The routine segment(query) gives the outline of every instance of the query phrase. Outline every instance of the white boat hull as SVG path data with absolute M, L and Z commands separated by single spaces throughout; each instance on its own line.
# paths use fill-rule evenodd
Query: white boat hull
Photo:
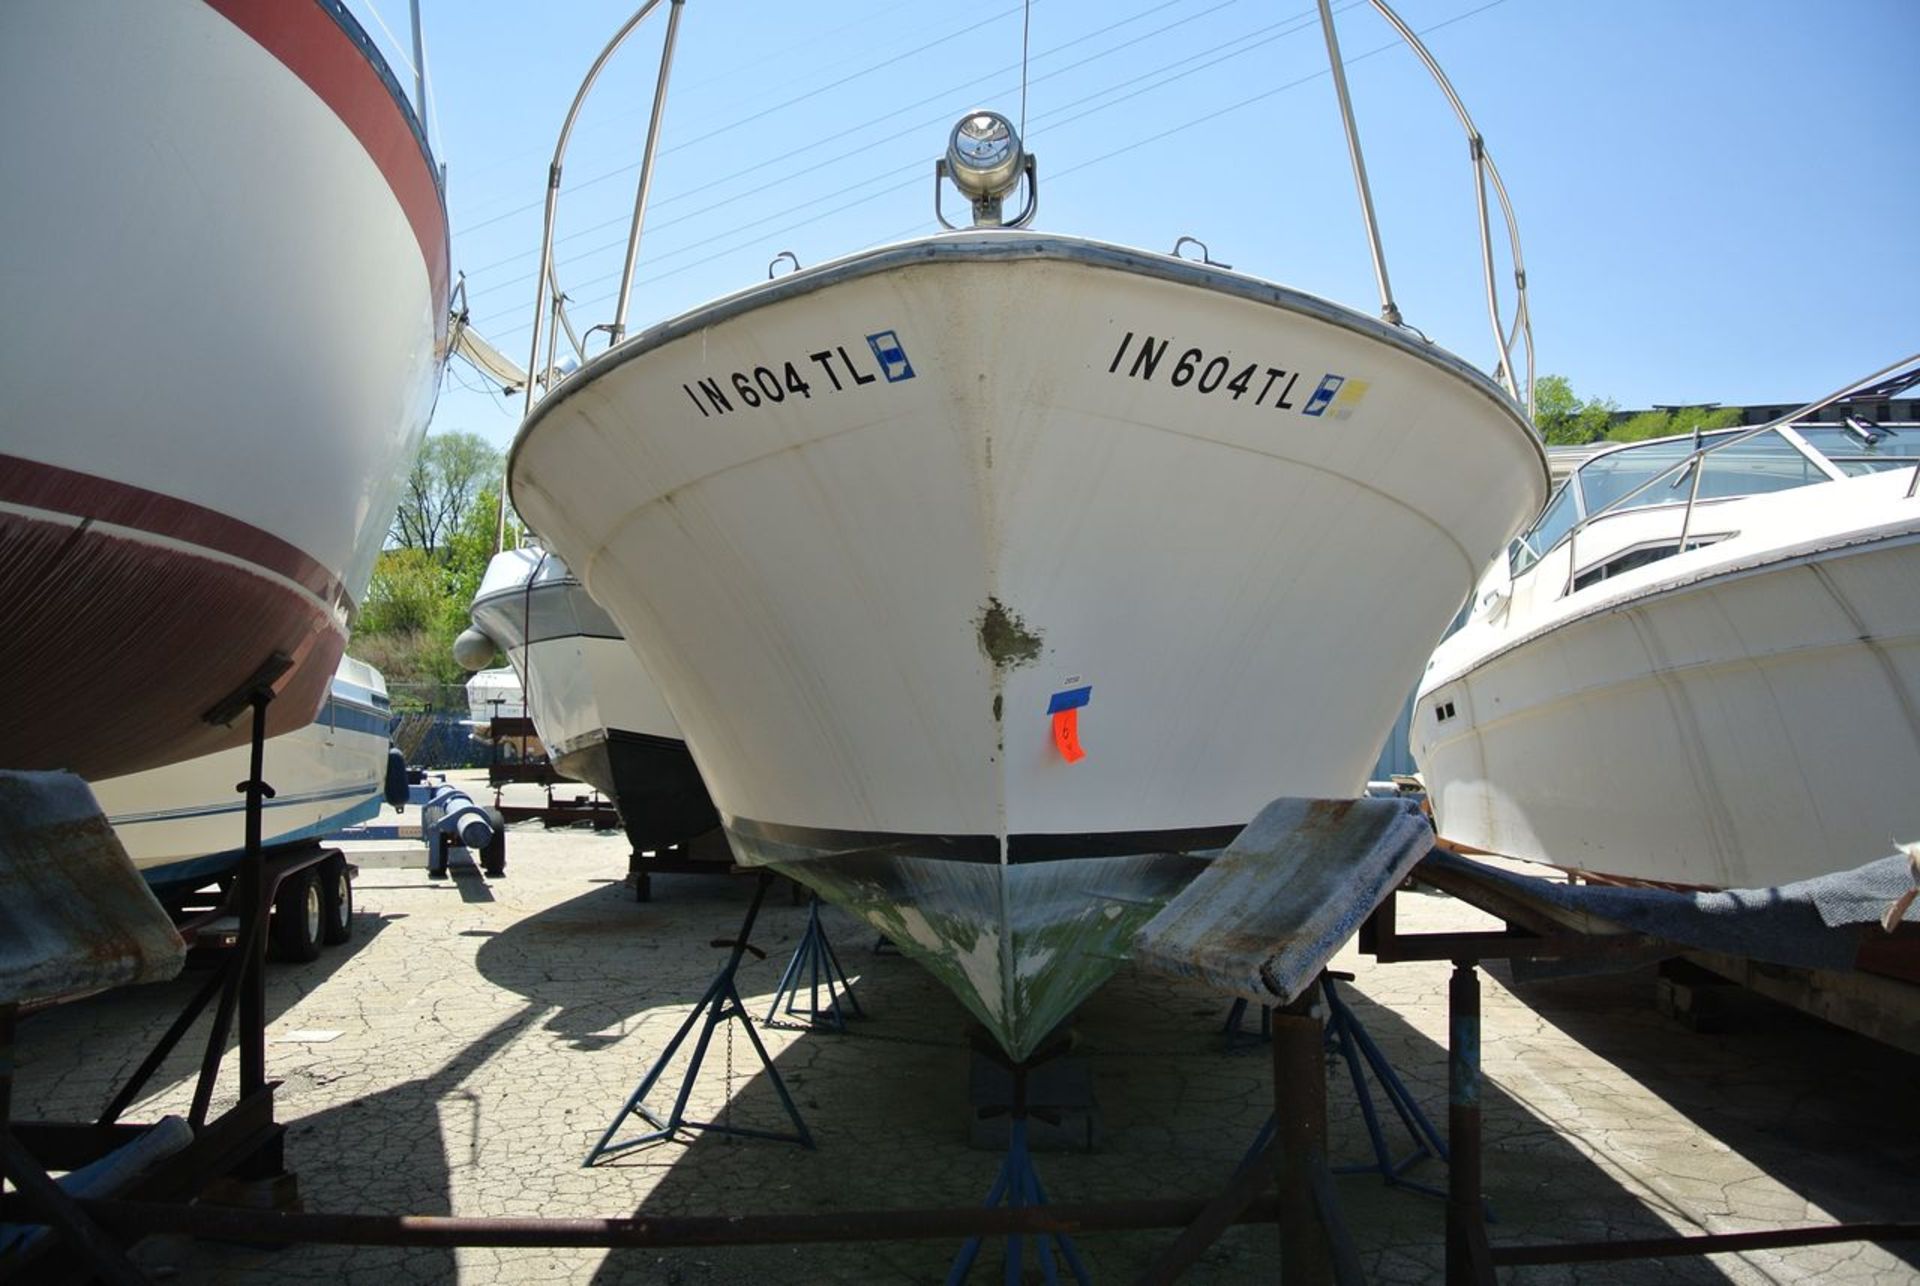
M 200 719 L 277 651 L 289 660 L 269 726 L 278 731 L 306 724 L 319 707 L 434 402 L 446 330 L 446 229 L 435 175 L 406 109 L 341 20 L 313 0 L 149 0 L 9 4 L 0 22 L 0 256 L 10 306 L 0 320 L 0 647 L 9 671 L 34 673 L 37 682 L 11 710 L 6 764 L 109 776 L 238 743 L 247 721 L 214 728 Z
M 1108 971 L 1130 928 L 1192 873 L 1190 853 L 1219 847 L 1274 796 L 1342 797 L 1358 793 L 1422 658 L 1488 557 L 1543 500 L 1546 474 L 1537 441 L 1490 381 L 1372 321 L 1291 292 L 1181 262 L 1065 239 L 995 232 L 911 243 L 785 278 L 658 327 L 590 364 L 539 407 L 517 443 L 511 469 L 514 502 L 609 610 L 662 686 L 743 860 L 773 863 L 861 911 L 937 971 L 1015 1053 L 1025 1051 Z M 1051 708 L 1085 688 L 1077 763 L 1059 749 Z
M 269 739 L 264 747 L 263 774 L 275 793 L 263 810 L 262 843 L 274 845 L 323 836 L 378 815 L 384 797 L 391 718 L 384 681 L 376 669 L 347 657 L 340 664 L 319 717 L 308 726 Z M 228 871 L 245 846 L 245 806 L 235 785 L 248 777 L 251 748 L 244 746 L 93 784 L 95 796 L 137 869 L 156 887 L 187 887 Z
M 477 736 L 486 737 L 493 719 L 521 719 L 527 717 L 526 703 L 518 670 L 510 665 L 477 672 L 465 685 L 469 708 L 469 723 Z
M 1909 472 L 1842 481 L 1703 508 L 1694 530 L 1737 532 L 1728 539 L 1664 561 L 1575 596 L 1555 618 L 1467 667 L 1443 647 L 1416 709 L 1413 738 L 1442 836 L 1469 846 L 1607 878 L 1718 888 L 1768 887 L 1861 865 L 1892 852 L 1895 841 L 1920 837 L 1920 697 L 1920 501 L 1904 497 Z M 1486 647 L 1462 631 L 1461 650 Z M 1564 567 L 1545 581 L 1564 585 Z
M 495 555 L 471 610 L 475 625 L 506 652 L 547 755 L 561 774 L 590 784 L 614 802 L 637 853 L 657 849 L 711 831 L 720 822 L 665 700 L 616 626 L 559 559 L 525 548 Z

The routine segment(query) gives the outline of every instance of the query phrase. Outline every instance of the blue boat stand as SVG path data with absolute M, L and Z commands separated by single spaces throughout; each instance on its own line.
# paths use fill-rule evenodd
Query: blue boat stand
M 820 915 L 821 902 L 817 894 L 811 899 L 806 929 L 780 981 L 764 1022 L 771 1026 L 784 1016 L 812 1028 L 844 1031 L 846 1017 L 866 1018 L 859 999 L 851 992 L 849 981 L 825 932 Z M 806 987 L 810 1001 L 804 1009 L 798 1005 L 802 988 Z M 828 995 L 825 1008 L 820 1004 L 820 992 L 823 984 Z
M 1444 1164 L 1450 1161 L 1447 1145 L 1405 1086 L 1382 1051 L 1341 996 L 1335 981 L 1351 981 L 1354 975 L 1324 971 L 1318 980 L 1327 1009 L 1324 1041 L 1327 1054 L 1340 1056 L 1346 1063 L 1371 1144 L 1373 1162 L 1334 1167 L 1334 1173 L 1378 1173 L 1387 1183 L 1445 1200 L 1446 1192 L 1403 1177 L 1404 1171 L 1421 1160 L 1437 1156 Z M 1413 1141 L 1415 1150 L 1399 1160 L 1394 1159 L 1362 1067 L 1371 1071 Z M 1252 1040 L 1240 1028 L 1249 1002 L 1236 999 L 1227 1022 L 1228 1042 Z M 1274 1135 L 1275 1123 L 1270 1115 L 1243 1160 L 1243 1166 L 1261 1156 Z M 1270 1032 L 1270 1013 L 1262 1009 L 1262 1036 Z
M 988 1210 L 1003 1204 L 1015 1209 L 1045 1205 L 1048 1201 L 1028 1144 L 1027 1076 L 1029 1068 L 1064 1051 L 1070 1041 L 1056 1038 L 1021 1063 L 1005 1063 L 1012 1075 L 1013 1090 L 1011 1107 L 982 1110 L 983 1117 L 1006 1111 L 1010 1118 L 1007 1153 L 983 1204 Z M 1091 1279 L 1070 1236 L 1058 1233 L 1007 1236 L 1002 1278 L 1007 1286 L 1021 1286 L 1025 1245 L 1031 1239 L 1045 1283 L 1054 1286 L 1060 1281 L 1055 1258 L 1064 1263 L 1078 1286 L 1089 1286 Z M 948 1286 L 957 1286 L 968 1279 L 984 1239 L 976 1235 L 966 1240 L 953 1262 L 946 1280 Z M 976 1034 L 975 1048 L 1001 1062 L 1005 1057 L 984 1033 Z
M 772 1059 L 758 1035 L 739 995 L 735 976 L 746 952 L 764 960 L 765 953 L 750 945 L 749 938 L 772 876 L 764 873 L 758 877 L 755 893 L 736 939 L 714 941 L 713 946 L 730 948 L 729 958 L 582 1164 L 590 1168 L 602 1157 L 672 1137 L 682 1130 L 795 1143 L 812 1150 L 813 1139 Z M 686 1107 L 716 1028 L 733 1019 L 740 1023 L 795 1129 L 793 1134 L 735 1126 L 726 1122 L 697 1121 L 686 1118 Z M 643 1103 L 695 1026 L 700 1026 L 700 1034 L 669 1114 L 663 1119 Z M 629 1116 L 639 1116 L 654 1129 L 618 1143 L 613 1138 Z

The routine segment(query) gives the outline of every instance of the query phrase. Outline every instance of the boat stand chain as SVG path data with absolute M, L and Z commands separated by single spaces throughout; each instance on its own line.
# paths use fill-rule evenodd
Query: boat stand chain
M 865 1010 L 854 993 L 821 922 L 821 899 L 816 894 L 810 901 L 807 927 L 781 979 L 764 1022 L 772 1026 L 783 1017 L 810 1028 L 844 1031 L 847 1017 L 866 1018 Z M 803 1009 L 798 1005 L 802 987 L 808 990 L 808 1005 Z M 825 1008 L 820 1004 L 820 992 L 824 985 L 828 997 Z
M 1034 1061 L 1042 1061 L 1050 1055 L 1044 1050 L 1026 1062 L 1010 1065 L 1013 1087 L 1007 1153 L 983 1204 L 989 1210 L 1004 1204 L 1013 1210 L 1049 1204 L 1028 1144 L 1027 1071 Z M 1024 1247 L 1031 1238 L 1045 1282 L 1052 1286 L 1060 1282 L 1055 1258 L 1065 1263 L 1076 1284 L 1088 1286 L 1091 1280 L 1071 1237 L 1063 1232 L 1009 1235 L 1006 1239 L 1004 1281 L 1010 1286 L 1023 1282 Z M 955 1286 L 967 1280 L 984 1240 L 977 1234 L 967 1239 L 954 1259 L 946 1280 L 948 1286 Z M 992 1109 L 982 1115 L 996 1114 L 1000 1109 Z
M 672 1137 L 683 1130 L 795 1143 L 812 1150 L 813 1139 L 771 1057 L 757 1033 L 737 990 L 736 972 L 748 951 L 763 960 L 765 953 L 751 946 L 749 939 L 772 876 L 762 872 L 737 937 L 713 941 L 712 946 L 729 948 L 728 959 L 582 1164 L 589 1168 L 605 1156 Z M 753 1129 L 720 1122 L 690 1120 L 685 1110 L 717 1027 L 736 1019 L 744 1029 L 795 1130 L 791 1133 Z M 696 1026 L 701 1028 L 695 1048 L 668 1115 L 663 1120 L 643 1102 Z M 616 1143 L 613 1138 L 629 1116 L 638 1116 L 655 1128 L 647 1132 Z
M 1403 1177 L 1405 1171 L 1419 1161 L 1436 1157 L 1444 1164 L 1451 1163 L 1447 1145 L 1425 1112 L 1419 1106 L 1387 1058 L 1339 992 L 1337 981 L 1352 981 L 1352 974 L 1324 971 L 1318 981 L 1328 1012 L 1323 1043 L 1328 1056 L 1338 1055 L 1345 1062 L 1368 1135 L 1374 1161 L 1333 1167 L 1333 1174 L 1378 1173 L 1386 1183 L 1445 1200 L 1445 1191 Z M 1365 1073 L 1370 1070 L 1412 1141 L 1415 1150 L 1396 1160 L 1389 1144 Z M 1236 999 L 1227 1024 L 1228 1041 L 1252 1042 L 1239 1025 L 1249 1002 Z M 1275 1130 L 1270 1116 L 1255 1138 L 1242 1163 L 1249 1164 L 1261 1155 Z M 1262 1010 L 1262 1036 L 1270 1034 L 1271 1011 Z

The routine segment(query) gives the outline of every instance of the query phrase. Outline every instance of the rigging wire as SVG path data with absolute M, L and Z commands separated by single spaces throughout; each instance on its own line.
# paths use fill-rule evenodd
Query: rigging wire
M 1123 155 L 1135 153 L 1142 144 L 1160 141 L 1331 75 L 1324 67 L 1315 72 L 1187 120 L 1128 145 L 1078 163 L 1054 173 L 1052 183 Z M 921 183 L 918 173 L 914 177 L 778 229 L 768 235 L 776 238 Z M 642 284 L 653 284 L 734 254 L 761 239 L 757 236 L 667 271 L 642 279 Z M 1481 5 L 1418 30 L 1417 34 L 1425 36 L 1505 4 L 1506 0 L 1489 0 Z M 1343 58 L 1347 67 L 1404 45 L 1398 37 L 1383 44 Z M 764 219 L 712 236 L 695 245 L 707 244 L 768 220 Z M 582 307 L 602 303 L 614 297 L 610 293 L 583 302 Z M 529 324 L 522 322 L 517 328 L 503 332 L 503 336 L 527 331 Z M 1115 105 L 1119 100 L 1081 114 L 1091 115 Z M 769 218 L 776 217 L 802 207 L 791 207 Z M 588 285 L 611 279 L 603 276 Z M 917 221 L 912 227 L 921 228 L 925 221 Z M 692 245 L 670 253 L 683 253 Z
M 418 70 L 405 52 L 406 46 L 401 43 L 385 21 L 375 0 L 365 0 L 366 7 L 381 30 L 386 36 L 391 47 L 391 56 L 403 66 L 410 75 L 418 75 Z M 382 51 L 384 56 L 388 51 Z

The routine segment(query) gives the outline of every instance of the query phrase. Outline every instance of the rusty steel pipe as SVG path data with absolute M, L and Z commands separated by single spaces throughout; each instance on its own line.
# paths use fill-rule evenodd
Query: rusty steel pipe
M 1334 1274 L 1331 1247 L 1314 1194 L 1313 1170 L 1325 1162 L 1327 1143 L 1325 1049 L 1322 1021 L 1311 1011 L 1318 987 L 1311 987 L 1291 1003 L 1274 1009 L 1271 1018 L 1272 1073 L 1277 1143 L 1274 1168 L 1281 1208 L 1280 1241 L 1282 1271 L 1286 1281 L 1301 1286 L 1331 1286 Z
M 98 1199 L 78 1203 L 90 1216 L 115 1233 L 141 1235 L 173 1233 L 256 1244 L 315 1244 L 417 1247 L 713 1247 L 743 1245 L 836 1243 L 1059 1234 L 1186 1226 L 1210 1204 L 1205 1199 L 1179 1198 L 1060 1204 L 1019 1208 L 972 1207 L 742 1215 L 605 1218 L 501 1218 L 268 1212 L 208 1206 Z M 1274 1222 L 1279 1216 L 1279 1200 L 1268 1195 L 1250 1204 L 1235 1222 Z
M 1491 1249 L 1490 1258 L 1496 1266 L 1540 1265 L 1583 1262 L 1600 1262 L 1690 1256 L 1851 1242 L 1920 1241 L 1920 1222 L 1851 1223 L 1733 1233 L 1579 1243 L 1502 1246 Z
M 1445 1280 L 1448 1286 L 1491 1286 L 1493 1278 L 1482 1205 L 1481 1066 L 1481 1009 L 1478 973 L 1473 959 L 1456 959 L 1449 984 L 1449 1179 L 1445 1227 Z

